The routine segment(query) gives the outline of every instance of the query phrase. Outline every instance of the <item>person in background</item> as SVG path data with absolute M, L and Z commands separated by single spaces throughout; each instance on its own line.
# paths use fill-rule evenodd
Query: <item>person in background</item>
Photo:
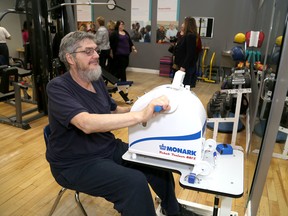
M 111 33 L 110 38 L 110 45 L 112 52 L 112 71 L 111 69 L 112 74 L 122 81 L 127 81 L 126 72 L 126 68 L 128 67 L 129 63 L 129 57 L 131 52 L 133 51 L 137 54 L 137 51 L 130 37 L 128 32 L 123 28 L 125 28 L 125 24 L 122 20 L 118 20 L 116 23 L 115 30 Z
M 130 34 L 132 41 L 137 42 L 139 42 L 142 38 L 142 36 L 140 32 L 140 25 L 137 21 L 134 25 L 134 29 L 131 29 L 131 36 Z
M 109 33 L 106 27 L 105 26 L 105 21 L 104 17 L 100 16 L 96 18 L 96 25 L 98 29 L 97 28 L 96 37 L 96 43 L 100 51 L 101 51 L 99 55 L 99 62 L 100 66 L 108 71 L 109 71 L 109 69 L 110 63 L 109 65 L 110 50 Z
M 26 21 L 24 21 L 23 26 L 22 33 L 22 37 L 24 49 L 24 67 L 27 69 L 31 69 L 31 61 L 32 63 L 31 56 L 31 52 L 29 39 L 28 22 Z M 30 26 L 31 28 L 31 24 L 30 22 Z
M 148 183 L 161 200 L 162 214 L 169 216 L 186 216 L 195 214 L 186 210 L 176 199 L 174 178 L 171 172 L 125 161 L 121 157 L 128 149 L 128 144 L 117 138 L 110 131 L 142 123 L 147 122 L 158 114 L 154 112 L 154 106 L 161 106 L 165 112 L 170 109 L 169 102 L 166 96 L 161 96 L 150 101 L 150 103 L 140 111 L 130 113 L 130 107 L 124 107 L 118 106 L 108 93 L 104 82 L 101 76 L 101 68 L 98 63 L 97 47 L 94 36 L 88 33 L 78 31 L 67 34 L 61 41 L 59 56 L 66 66 L 68 72 L 51 80 L 47 86 L 49 123 L 51 134 L 47 143 L 46 158 L 49 163 L 52 174 L 60 186 L 98 197 L 102 197 L 114 204 L 114 208 L 123 216 L 156 216 L 153 200 Z
M 139 33 L 143 36 L 142 37 L 140 41 L 140 42 L 144 42 L 144 38 L 146 33 L 146 28 L 145 27 L 141 27 L 139 31 L 141 32 Z
M 113 20 L 109 20 L 107 24 L 107 30 L 108 28 L 109 35 L 109 37 L 114 30 L 115 30 L 115 26 L 116 24 Z
M 177 34 L 178 32 L 173 23 L 171 23 L 169 24 L 169 28 L 166 32 L 165 39 L 165 41 L 170 42 L 172 41 L 170 40 L 176 39 Z
M 196 64 L 197 60 L 196 45 L 198 35 L 197 30 L 196 22 L 194 18 L 192 17 L 186 17 L 183 24 L 184 24 L 183 34 L 182 38 L 178 41 L 175 50 L 175 63 L 179 68 L 179 70 L 186 72 L 183 82 L 184 85 L 190 85 L 191 88 L 196 86 L 197 77 L 196 72 Z
M 79 28 L 79 31 L 82 31 L 87 32 L 87 25 L 84 23 L 82 23 Z
M 176 73 L 179 69 L 179 67 L 175 62 L 175 56 L 178 42 L 180 41 L 184 34 L 184 25 L 182 22 L 180 29 L 181 30 L 177 32 L 176 37 L 176 41 L 173 42 L 170 46 L 168 50 L 168 51 L 172 53 L 173 64 L 172 65 L 172 71 L 171 78 L 173 78 L 175 74 L 175 71 Z
M 151 42 L 151 25 L 146 25 L 145 29 L 144 42 Z
M 132 39 L 136 28 L 136 23 L 132 23 L 131 28 L 129 32 L 129 34 L 132 40 L 134 39 Z
M 176 35 L 177 41 L 178 43 L 180 41 L 184 34 L 184 24 L 182 23 L 180 28 L 180 32 L 179 30 Z
M 165 29 L 163 25 L 160 25 L 158 29 L 157 28 L 156 37 L 156 41 L 157 43 L 161 43 L 165 42 L 165 36 L 166 34 Z
M 96 34 L 96 27 L 94 23 L 91 23 L 90 25 L 90 29 L 86 32 L 90 32 L 91 33 Z
M 11 39 L 11 36 L 9 32 L 4 27 L 0 26 L 0 64 L 3 65 L 9 65 L 9 50 L 6 41 Z

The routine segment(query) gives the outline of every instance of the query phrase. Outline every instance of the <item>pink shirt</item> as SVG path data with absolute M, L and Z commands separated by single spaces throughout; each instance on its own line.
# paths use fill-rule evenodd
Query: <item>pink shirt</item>
M 29 42 L 29 35 L 28 31 L 23 31 L 22 33 L 22 37 L 24 45 L 28 42 Z

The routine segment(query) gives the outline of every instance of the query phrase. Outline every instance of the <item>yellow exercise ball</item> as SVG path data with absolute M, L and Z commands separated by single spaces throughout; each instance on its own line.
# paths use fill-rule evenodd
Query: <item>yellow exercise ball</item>
M 283 36 L 278 36 L 276 39 L 275 43 L 277 44 L 275 45 L 281 46 L 282 42 L 282 40 Z
M 241 44 L 245 42 L 246 38 L 244 33 L 237 33 L 234 37 L 234 42 L 237 43 Z

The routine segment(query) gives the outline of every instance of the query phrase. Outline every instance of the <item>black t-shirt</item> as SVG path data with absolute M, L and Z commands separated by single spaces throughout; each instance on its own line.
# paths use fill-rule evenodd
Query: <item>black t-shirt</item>
M 114 135 L 110 132 L 86 134 L 70 123 L 71 119 L 76 115 L 82 112 L 85 112 L 99 114 L 107 114 L 116 109 L 117 106 L 112 98 L 109 95 L 102 78 L 92 83 L 97 93 L 91 92 L 83 88 L 73 80 L 69 72 L 66 72 L 65 74 L 50 81 L 47 86 L 49 123 L 51 130 L 51 134 L 49 138 L 49 143 L 47 147 L 46 157 L 50 164 L 52 166 L 56 168 L 64 168 L 88 162 L 98 158 L 104 158 L 111 157 L 112 153 L 114 150 L 116 141 Z

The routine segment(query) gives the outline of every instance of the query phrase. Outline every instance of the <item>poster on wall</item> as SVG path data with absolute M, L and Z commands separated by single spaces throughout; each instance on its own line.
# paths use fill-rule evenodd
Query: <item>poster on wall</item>
M 135 0 L 131 1 L 131 28 L 130 35 L 132 40 L 136 42 L 150 42 L 151 38 L 151 8 L 150 10 L 151 4 L 151 0 Z
M 166 21 L 178 21 L 178 0 L 158 0 L 157 17 L 157 22 Z
M 84 3 L 87 3 L 87 0 L 77 0 L 77 3 L 80 3 L 80 5 L 78 5 L 76 6 L 77 10 L 77 24 L 78 30 L 84 31 L 88 31 L 88 30 L 90 27 L 91 21 L 92 23 L 92 19 L 91 6 L 89 5 L 84 5 Z M 82 2 L 83 4 L 82 6 L 81 4 Z
M 157 23 L 156 42 L 159 43 L 170 43 L 171 39 L 175 37 L 176 37 L 177 33 L 179 30 L 179 0 L 158 0 L 157 15 Z
M 214 18 L 212 17 L 194 17 L 195 19 L 198 30 L 198 32 L 201 37 L 212 38 L 213 38 L 213 32 L 214 22 Z

